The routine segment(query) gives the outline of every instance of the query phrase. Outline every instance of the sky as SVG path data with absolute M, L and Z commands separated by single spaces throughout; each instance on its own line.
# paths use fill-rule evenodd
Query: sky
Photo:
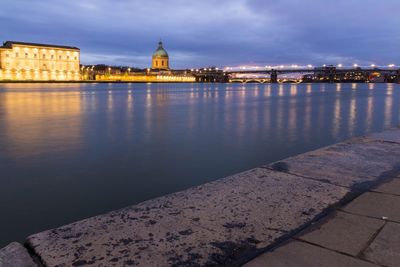
M 151 56 L 161 38 L 170 56 L 171 68 L 193 68 L 213 66 L 220 67 L 246 65 L 258 66 L 288 64 L 308 64 L 319 65 L 326 64 L 365 65 L 373 64 L 382 65 L 393 64 L 400 65 L 400 0 L 203 0 L 199 1 L 187 0 L 0 0 L 0 41 L 8 40 L 78 46 L 81 50 L 81 64 L 94 64 L 123 65 L 144 68 L 151 66 Z

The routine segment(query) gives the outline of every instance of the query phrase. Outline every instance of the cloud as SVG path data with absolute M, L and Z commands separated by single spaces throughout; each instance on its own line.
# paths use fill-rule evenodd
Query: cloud
M 198 1 L 176 0 L 87 0 L 83 1 L 73 0 L 2 0 L 2 8 L 0 12 L 0 24 L 8 26 L 2 28 L 1 39 L 6 40 L 14 40 L 75 45 L 81 47 L 83 63 L 128 64 L 133 66 L 146 67 L 150 65 L 150 57 L 161 37 L 171 57 L 172 66 L 178 68 L 188 67 L 236 65 L 246 63 L 262 64 L 301 63 L 306 64 L 372 62 L 379 64 L 400 63 L 400 55 L 396 52 L 400 44 L 397 27 L 400 23 L 400 17 L 396 13 L 400 6 L 400 2 L 396 0 L 327 0 L 323 1 L 309 0 L 206 0 Z

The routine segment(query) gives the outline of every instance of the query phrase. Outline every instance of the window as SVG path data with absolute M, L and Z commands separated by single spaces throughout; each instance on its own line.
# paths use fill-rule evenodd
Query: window
M 157 68 L 158 66 L 158 61 L 156 59 L 155 64 Z
M 54 59 L 54 55 L 51 55 L 51 59 Z
M 45 54 L 43 54 L 42 57 L 44 60 L 46 58 Z
M 37 54 L 35 52 L 34 57 L 35 58 L 37 58 Z
M 74 59 L 77 60 L 77 57 L 75 55 Z
M 162 65 L 163 67 L 164 65 L 164 61 L 161 61 Z
M 63 59 L 62 58 L 61 54 L 59 57 L 59 60 Z
M 6 57 L 9 57 L 9 55 L 10 54 L 6 53 Z
M 67 60 L 71 59 L 69 58 L 71 57 L 67 56 Z
M 19 53 L 17 51 L 15 54 L 15 57 L 19 57 Z
M 28 53 L 25 53 L 25 58 L 28 58 Z

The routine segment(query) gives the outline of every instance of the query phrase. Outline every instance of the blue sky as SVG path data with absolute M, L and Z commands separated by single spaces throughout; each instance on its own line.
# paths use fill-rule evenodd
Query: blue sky
M 184 68 L 214 66 L 222 67 L 248 64 L 255 65 L 296 64 L 380 64 L 400 64 L 400 0 L 220 0 L 203 0 L 199 1 L 183 0 L 66 0 L 1 0 L 0 17 L 0 39 L 4 41 L 9 40 L 61 44 L 77 46 L 81 48 L 81 63 L 86 64 L 100 63 L 144 67 L 150 66 L 151 54 L 156 48 L 159 38 L 163 40 L 171 59 L 172 68 Z

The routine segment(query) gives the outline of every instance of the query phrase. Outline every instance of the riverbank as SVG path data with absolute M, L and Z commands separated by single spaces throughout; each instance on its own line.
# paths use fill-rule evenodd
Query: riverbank
M 330 266 L 334 267 L 338 266 L 371 267 L 377 266 L 396 267 L 400 265 L 400 248 L 399 244 L 400 236 L 400 176 L 394 175 L 390 181 L 372 188 L 343 207 L 340 207 L 335 211 L 274 249 L 261 255 L 244 266 L 247 267 L 265 267 Z
M 310 225 L 378 184 L 400 174 L 400 129 L 395 129 L 381 133 L 353 139 L 314 151 L 296 156 L 235 175 L 119 210 L 33 235 L 27 238 L 25 245 L 33 256 L 47 266 L 76 266 L 88 264 L 111 266 L 133 265 L 140 266 L 183 266 L 190 263 L 194 266 L 212 265 L 239 266 L 291 238 Z M 2 259 L 4 263 L 10 257 L 3 251 Z

